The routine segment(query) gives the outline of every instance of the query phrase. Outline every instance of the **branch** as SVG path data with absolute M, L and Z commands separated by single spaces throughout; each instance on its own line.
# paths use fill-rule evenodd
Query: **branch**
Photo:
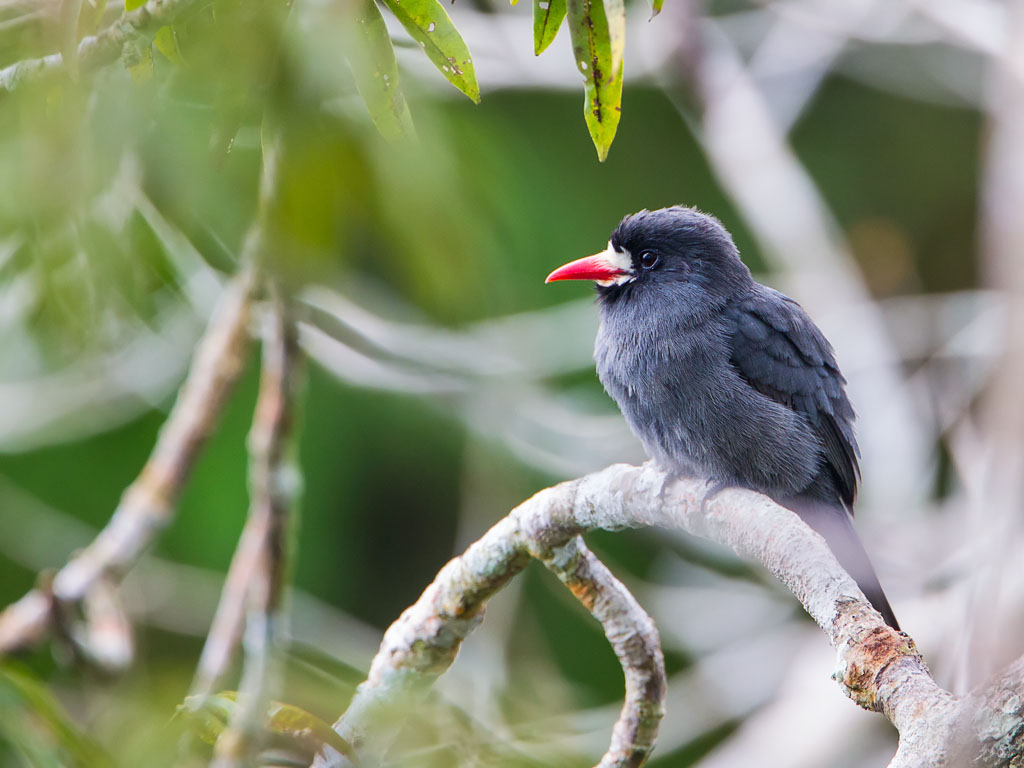
M 988 768 L 1013 768 L 1024 749 L 1024 656 L 1012 664 L 992 681 L 978 688 L 965 698 L 957 724 L 959 751 L 951 765 L 971 764 Z
M 272 281 L 266 279 L 263 267 L 267 258 L 269 207 L 276 194 L 280 136 L 274 131 L 264 150 L 257 213 L 246 234 L 241 261 L 252 266 L 264 276 L 270 295 L 270 325 L 265 329 L 260 389 L 250 436 L 250 510 L 227 574 L 219 603 L 198 664 L 191 691 L 192 695 L 204 698 L 212 693 L 218 681 L 225 673 L 243 632 L 246 599 L 270 563 L 266 555 L 278 511 L 286 515 L 287 504 L 283 511 L 270 508 L 270 475 L 282 458 L 282 449 L 276 442 L 286 440 L 290 405 L 289 390 L 295 353 L 294 331 Z
M 159 28 L 172 23 L 182 15 L 201 4 L 201 0 L 148 0 L 145 5 L 123 15 L 110 26 L 93 36 L 83 38 L 77 46 L 77 73 L 85 74 L 112 63 L 120 58 L 125 45 L 143 37 L 148 45 Z M 19 61 L 0 70 L 0 94 L 13 91 L 27 83 L 41 81 L 67 71 L 67 67 L 60 53 L 54 53 L 41 58 Z
M 613 732 L 611 745 L 599 764 L 601 768 L 641 766 L 646 761 L 654 747 L 659 724 L 663 716 L 667 682 L 660 642 L 656 626 L 632 595 L 586 547 L 581 537 L 575 537 L 565 546 L 533 553 L 562 581 L 601 624 L 623 668 L 626 692 L 624 703 Z
M 51 590 L 35 589 L 0 613 L 0 655 L 39 642 L 54 625 L 61 605 L 79 603 L 99 584 L 110 578 L 118 582 L 140 557 L 173 516 L 175 506 L 196 459 L 245 364 L 248 353 L 248 324 L 253 278 L 249 270 L 242 271 L 226 289 L 193 358 L 192 365 L 173 408 L 158 437 L 153 452 L 138 477 L 125 492 L 109 523 L 89 546 L 73 557 L 54 577 Z
M 918 760 L 898 765 L 939 765 L 944 747 L 934 735 L 948 735 L 956 700 L 934 682 L 910 638 L 888 627 L 833 556 L 822 538 L 789 511 L 751 490 L 729 489 L 706 501 L 706 484 L 700 480 L 670 480 L 650 463 L 640 467 L 620 465 L 542 491 L 512 511 L 463 554 L 446 565 L 423 595 L 387 632 L 367 678 L 334 728 L 371 763 L 385 753 L 410 705 L 450 666 L 462 641 L 482 619 L 485 602 L 526 566 L 530 556 L 569 563 L 582 549 L 577 537 L 592 529 L 617 530 L 647 525 L 679 529 L 729 546 L 740 555 L 763 564 L 789 587 L 823 630 L 839 654 L 838 683 L 860 707 L 883 713 L 901 731 L 901 749 Z M 612 747 L 600 766 L 641 765 L 650 747 L 631 762 L 620 751 L 623 718 L 619 718 Z M 646 632 L 638 605 L 626 623 L 631 644 Z M 652 714 L 660 714 L 660 682 L 640 699 Z M 340 755 L 320 753 L 315 767 L 344 765 Z M 627 670 L 627 707 L 634 696 Z M 653 740 L 652 729 L 642 736 Z
M 214 764 L 218 768 L 248 764 L 259 741 L 257 735 L 267 708 L 269 692 L 276 676 L 277 658 L 285 630 L 284 598 L 290 514 L 296 488 L 286 450 L 292 426 L 293 397 L 298 354 L 295 330 L 283 302 L 272 287 L 271 310 L 264 336 L 261 383 L 252 429 L 249 435 L 251 503 L 249 518 L 239 545 L 239 553 L 246 549 L 252 555 L 241 559 L 249 568 L 245 582 L 247 602 L 245 644 L 246 658 L 239 693 L 239 705 L 228 727 L 217 740 Z M 222 605 L 234 597 L 226 589 Z

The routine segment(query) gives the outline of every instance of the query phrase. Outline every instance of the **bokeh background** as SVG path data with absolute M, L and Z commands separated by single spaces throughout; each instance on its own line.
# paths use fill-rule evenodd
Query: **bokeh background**
M 144 463 L 253 216 L 260 172 L 260 113 L 270 103 L 291 137 L 284 155 L 282 222 L 292 246 L 277 265 L 299 296 L 306 369 L 297 452 L 303 487 L 293 566 L 291 646 L 282 698 L 333 721 L 370 661 L 383 631 L 452 558 L 525 497 L 558 481 L 643 455 L 594 375 L 590 356 L 597 317 L 588 285 L 542 283 L 551 268 L 601 249 L 622 214 L 682 202 L 716 214 L 730 230 L 755 275 L 803 303 L 834 343 L 858 414 L 865 480 L 856 520 L 903 626 L 917 641 L 940 685 L 962 692 L 1021 651 L 1020 496 L 1018 458 L 1018 412 L 1011 375 L 1019 233 L 1022 136 L 1021 2 L 669 2 L 653 21 L 646 3 L 629 3 L 623 117 L 607 162 L 598 163 L 581 116 L 582 91 L 565 30 L 542 57 L 533 57 L 529 3 L 459 2 L 448 10 L 473 52 L 484 99 L 475 106 L 446 83 L 397 24 L 392 28 L 418 141 L 390 145 L 376 134 L 346 70 L 344 17 L 326 0 L 297 0 L 284 42 L 285 87 L 265 94 L 259 32 L 226 30 L 201 16 L 180 30 L 182 63 L 155 54 L 150 68 L 115 64 L 88 82 L 22 89 L 0 100 L 0 605 L 17 599 L 96 534 Z M 895 750 L 895 732 L 881 717 L 857 710 L 830 679 L 834 653 L 791 595 L 763 571 L 716 547 L 674 533 L 647 530 L 588 536 L 588 543 L 637 596 L 659 626 L 670 674 L 668 712 L 652 766 L 881 766 Z M 178 723 L 170 718 L 185 695 L 247 510 L 245 443 L 259 374 L 250 366 L 187 486 L 177 517 L 122 588 L 136 631 L 136 662 L 119 675 L 101 675 L 49 643 L 17 657 L 18 668 L 119 765 L 174 763 Z M 622 674 L 595 621 L 536 563 L 500 594 L 392 755 L 395 765 L 590 765 L 604 750 L 622 695 Z M 0 765 L 55 765 L 86 761 L 55 734 L 41 702 L 0 689 Z M 0 65 L 54 50 L 56 6 L 0 2 Z

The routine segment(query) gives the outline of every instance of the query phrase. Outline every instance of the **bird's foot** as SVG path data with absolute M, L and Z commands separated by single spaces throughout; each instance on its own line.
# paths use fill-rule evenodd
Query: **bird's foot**
M 719 480 L 708 479 L 706 482 L 706 491 L 700 503 L 700 514 L 703 515 L 706 513 L 706 505 L 718 495 L 722 491 L 732 487 L 729 483 Z
M 657 496 L 660 501 L 664 501 L 666 492 L 671 488 L 676 481 L 693 478 L 693 474 L 686 469 L 670 468 L 665 468 L 651 460 L 650 464 L 659 470 L 662 474 L 662 481 Z

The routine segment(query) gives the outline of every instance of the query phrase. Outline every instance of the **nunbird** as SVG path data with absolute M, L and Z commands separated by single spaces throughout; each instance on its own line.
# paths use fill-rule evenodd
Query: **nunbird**
M 737 486 L 761 492 L 793 511 L 826 539 L 834 554 L 889 625 L 898 630 L 897 621 L 852 524 L 853 505 L 860 476 L 853 412 L 831 345 L 803 309 L 790 298 L 753 280 L 727 230 L 713 217 L 687 207 L 677 206 L 652 211 L 644 210 L 623 219 L 603 252 L 566 264 L 548 275 L 547 282 L 576 279 L 596 281 L 601 322 L 594 353 L 600 380 L 651 457 L 670 474 L 706 478 L 714 489 Z

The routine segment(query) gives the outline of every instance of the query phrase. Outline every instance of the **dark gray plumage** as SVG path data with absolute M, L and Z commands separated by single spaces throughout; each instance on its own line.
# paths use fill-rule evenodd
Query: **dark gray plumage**
M 614 232 L 607 251 L 558 269 L 548 280 L 597 278 L 601 321 L 595 349 L 598 376 L 649 453 L 668 472 L 706 478 L 717 487 L 740 486 L 763 492 L 798 514 L 826 538 L 837 557 L 892 628 L 899 626 L 852 525 L 852 508 L 859 479 L 858 450 L 853 428 L 854 416 L 831 345 L 800 306 L 786 296 L 753 280 L 727 231 L 716 219 L 692 209 L 679 206 L 627 216 Z

